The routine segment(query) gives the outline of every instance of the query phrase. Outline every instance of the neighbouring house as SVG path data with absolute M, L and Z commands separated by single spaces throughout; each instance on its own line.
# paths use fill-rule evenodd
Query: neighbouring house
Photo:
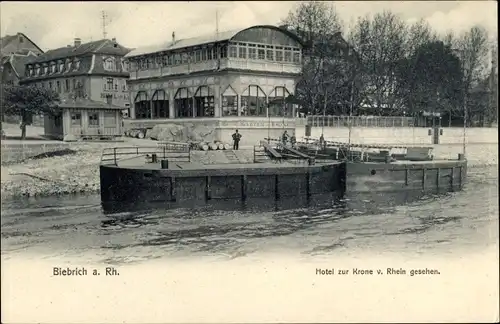
M 3 84 L 18 85 L 20 80 L 25 75 L 25 65 L 35 58 L 39 55 L 45 53 L 40 48 L 23 33 L 18 33 L 15 35 L 7 35 L 1 38 L 0 39 L 0 82 Z M 20 121 L 20 116 L 4 116 L 2 112 L 2 121 L 16 123 Z M 39 116 L 34 116 L 32 123 L 40 126 L 43 121 L 43 117 Z
M 63 98 L 59 106 L 61 110 L 59 114 L 51 116 L 45 115 L 44 132 L 46 137 L 56 139 L 62 139 L 69 141 L 80 139 L 107 139 L 121 136 L 122 132 L 122 117 L 121 113 L 122 107 L 110 104 L 100 101 L 96 101 L 85 98 L 72 97 L 74 98 Z
M 25 74 L 20 83 L 54 90 L 63 98 L 74 98 L 78 102 L 85 103 L 83 107 L 75 107 L 83 111 L 80 117 L 84 119 L 81 126 L 76 133 L 70 134 L 82 137 L 104 135 L 104 130 L 110 127 L 105 126 L 104 121 L 109 119 L 111 115 L 102 111 L 107 110 L 114 111 L 120 107 L 119 123 L 121 126 L 122 110 L 129 111 L 129 94 L 126 82 L 129 76 L 127 65 L 123 58 L 130 50 L 119 44 L 115 39 L 104 39 L 83 44 L 80 39 L 76 37 L 74 44 L 48 51 L 26 64 Z M 44 120 L 50 123 L 46 128 L 47 135 L 60 137 L 64 134 L 69 134 L 69 126 L 63 128 L 64 113 L 70 116 L 69 108 L 65 106 L 62 117 L 48 117 Z M 99 127 L 95 126 L 87 127 L 86 114 L 93 109 L 99 110 L 99 117 L 88 124 L 99 123 Z M 110 136 L 114 131 L 109 128 Z M 89 118 L 94 118 L 93 115 L 88 114 Z

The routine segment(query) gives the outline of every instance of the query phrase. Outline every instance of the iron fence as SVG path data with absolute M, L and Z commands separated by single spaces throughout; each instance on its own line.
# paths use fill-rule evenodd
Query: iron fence
M 314 116 L 307 116 L 306 119 L 305 124 L 315 127 L 349 127 L 350 122 L 352 127 L 412 127 L 417 126 L 414 117 L 393 117 L 371 116 L 330 116 L 316 115 Z

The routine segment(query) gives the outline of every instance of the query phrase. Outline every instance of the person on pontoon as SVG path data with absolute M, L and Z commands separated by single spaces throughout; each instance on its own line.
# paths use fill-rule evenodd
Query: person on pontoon
M 233 144 L 233 150 L 238 150 L 239 148 L 239 143 L 241 139 L 242 135 L 238 132 L 238 128 L 237 130 L 236 128 L 235 133 L 232 134 Z
M 282 143 L 285 147 L 286 145 L 287 140 L 288 142 L 288 136 L 289 138 L 287 131 L 285 130 L 282 136 Z

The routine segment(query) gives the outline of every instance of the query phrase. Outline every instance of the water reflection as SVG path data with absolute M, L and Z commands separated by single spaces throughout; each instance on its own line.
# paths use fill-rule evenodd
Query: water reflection
M 450 243 L 470 245 L 482 243 L 489 244 L 498 238 L 498 216 L 498 199 L 498 185 L 497 174 L 470 172 L 470 179 L 463 192 L 426 194 L 420 192 L 368 193 L 340 198 L 328 195 L 313 196 L 310 200 L 284 197 L 277 201 L 273 199 L 250 199 L 244 202 L 236 200 L 214 200 L 209 203 L 165 206 L 161 205 L 138 206 L 104 213 L 98 195 L 6 201 L 2 201 L 2 254 L 17 253 L 34 249 L 44 256 L 81 255 L 109 263 L 138 262 L 168 256 L 180 256 L 201 254 L 222 255 L 232 258 L 270 249 L 293 251 L 309 255 L 330 254 L 335 255 L 347 251 L 378 249 L 395 251 L 420 250 L 444 246 L 452 250 Z

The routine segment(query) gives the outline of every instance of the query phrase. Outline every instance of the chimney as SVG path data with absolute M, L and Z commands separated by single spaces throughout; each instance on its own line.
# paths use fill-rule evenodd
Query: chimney
M 175 31 L 173 31 L 172 34 L 172 43 L 175 43 Z
M 81 39 L 79 38 L 75 38 L 74 41 L 74 46 L 77 47 L 81 45 Z

